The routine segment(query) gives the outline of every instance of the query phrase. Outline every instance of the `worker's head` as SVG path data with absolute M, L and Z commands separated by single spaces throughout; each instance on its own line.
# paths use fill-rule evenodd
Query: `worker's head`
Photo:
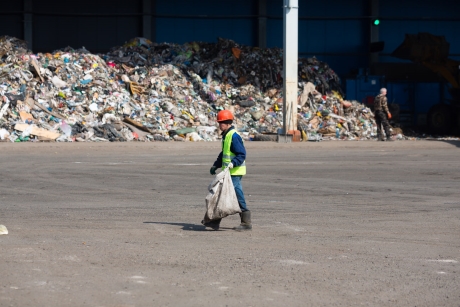
M 381 88 L 380 90 L 380 94 L 385 96 L 387 93 L 387 89 L 385 88 Z
M 223 110 L 219 112 L 217 116 L 217 121 L 219 124 L 219 129 L 224 132 L 228 130 L 232 125 L 234 118 L 233 114 L 228 110 Z
M 219 122 L 219 129 L 224 132 L 226 131 L 232 126 L 233 122 L 232 120 L 226 120 L 228 121 L 223 121 Z

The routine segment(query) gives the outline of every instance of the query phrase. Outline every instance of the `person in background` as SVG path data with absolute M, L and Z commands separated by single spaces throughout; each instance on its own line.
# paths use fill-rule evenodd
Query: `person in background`
M 382 124 L 385 131 L 387 141 L 394 141 L 391 137 L 390 127 L 389 120 L 393 117 L 389 111 L 388 107 L 386 93 L 387 95 L 387 89 L 381 87 L 380 94 L 375 97 L 374 104 L 374 109 L 375 119 L 377 127 L 377 134 L 378 140 L 383 141 L 385 140 L 382 133 Z

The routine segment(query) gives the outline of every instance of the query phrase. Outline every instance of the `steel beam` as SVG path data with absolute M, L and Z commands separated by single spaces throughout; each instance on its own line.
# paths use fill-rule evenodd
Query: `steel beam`
M 379 0 L 370 0 L 370 10 L 371 20 L 369 20 L 370 32 L 370 41 L 369 45 L 370 47 L 370 43 L 378 42 L 379 40 L 379 26 L 374 26 L 373 23 L 373 19 L 379 17 Z M 379 61 L 379 55 L 376 51 L 376 53 L 370 53 L 370 66 L 371 68 L 373 63 L 378 63 Z
M 283 56 L 283 132 L 286 136 L 288 130 L 297 130 L 297 118 L 298 66 L 298 0 L 284 0 L 283 29 L 283 47 L 284 49 Z
M 152 0 L 143 0 L 142 3 L 142 11 L 143 15 L 142 24 L 142 37 L 152 40 Z
M 261 48 L 266 48 L 267 46 L 267 1 L 265 0 L 259 0 L 258 3 L 258 16 L 259 14 L 258 21 L 258 47 Z
M 33 1 L 31 0 L 24 0 L 23 2 L 24 10 L 24 14 L 23 19 L 24 17 L 23 33 L 24 39 L 27 43 L 28 44 L 28 48 L 32 50 L 33 48 L 33 22 L 32 18 L 33 14 Z

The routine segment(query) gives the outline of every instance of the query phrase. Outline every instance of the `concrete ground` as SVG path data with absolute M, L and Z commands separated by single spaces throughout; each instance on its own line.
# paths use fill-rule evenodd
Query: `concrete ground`
M 219 151 L 220 143 L 60 143 L 22 144 L 0 143 L 0 224 L 7 226 L 10 234 L 0 236 L 0 306 L 333 306 L 460 306 L 460 143 L 432 141 L 404 142 L 332 142 L 287 144 L 246 142 L 248 173 L 243 182 L 248 204 L 253 213 L 254 231 L 239 233 L 230 229 L 239 223 L 237 216 L 228 217 L 222 223 L 222 231 L 206 230 L 200 223 L 205 211 L 204 200 L 210 180 L 209 169 Z

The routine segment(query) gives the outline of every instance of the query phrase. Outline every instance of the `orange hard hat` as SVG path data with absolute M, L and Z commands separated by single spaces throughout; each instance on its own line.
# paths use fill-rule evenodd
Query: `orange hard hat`
M 234 119 L 234 117 L 231 111 L 227 110 L 223 110 L 219 112 L 217 116 L 217 122 L 221 122 L 231 120 L 233 121 Z

